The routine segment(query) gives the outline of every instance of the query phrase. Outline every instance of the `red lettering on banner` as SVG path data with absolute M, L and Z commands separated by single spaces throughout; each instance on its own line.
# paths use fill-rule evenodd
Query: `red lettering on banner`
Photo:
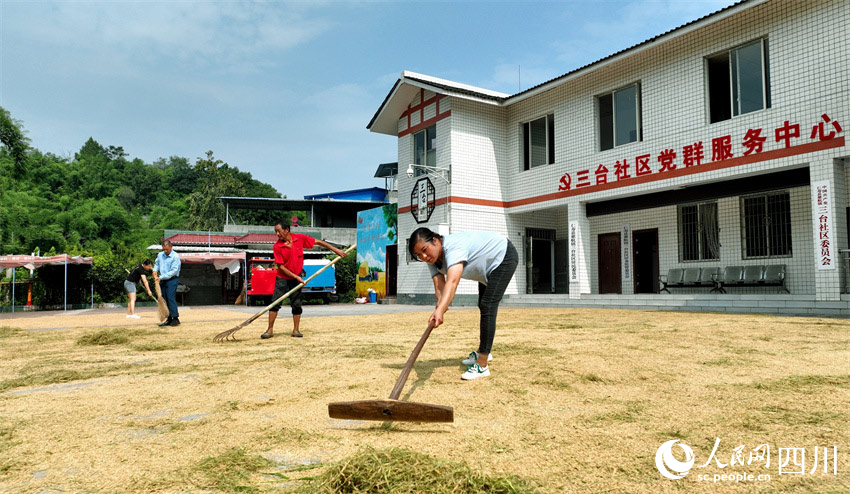
M 615 167 L 615 175 L 618 181 L 628 178 L 632 178 L 628 171 L 630 166 L 625 158 L 623 160 L 621 165 L 621 161 L 617 160 Z
M 689 168 L 707 165 L 712 169 L 736 166 L 738 161 L 754 162 L 770 159 L 779 153 L 785 156 L 787 152 L 794 152 L 789 148 L 800 149 L 796 154 L 813 151 L 804 150 L 792 142 L 801 137 L 799 124 L 786 120 L 782 125 L 774 129 L 775 142 L 785 144 L 778 149 L 764 150 L 764 144 L 767 139 L 762 128 L 748 129 L 740 142 L 743 149 L 741 156 L 735 157 L 731 135 L 711 138 L 711 160 L 706 162 L 703 140 L 682 146 L 681 167 L 676 163 L 677 151 L 671 148 L 665 148 L 656 154 L 660 167 L 656 172 L 677 176 L 684 174 L 700 173 L 696 170 L 684 170 Z M 614 185 L 613 181 L 620 182 L 627 182 L 635 178 L 637 183 L 664 179 L 660 177 L 647 177 L 654 173 L 650 163 L 652 154 L 635 156 L 634 171 L 626 158 L 619 160 L 610 168 L 603 163 L 577 172 L 575 189 L 582 188 L 596 189 L 601 186 L 605 188 L 626 186 L 628 183 Z M 813 142 L 802 146 L 806 148 L 815 146 L 819 149 L 830 149 L 844 145 L 844 137 L 838 137 L 844 131 L 839 122 L 824 113 L 812 128 L 810 138 Z M 558 191 L 563 192 L 573 190 L 571 173 L 565 173 L 559 180 Z M 841 139 L 834 144 L 827 142 L 834 139 Z M 765 157 L 753 157 L 763 152 Z M 726 165 L 719 162 L 727 160 L 731 160 Z M 608 172 L 612 173 L 610 182 Z M 590 177 L 591 170 L 595 178 Z
M 712 161 L 719 161 L 732 158 L 733 154 L 731 148 L 731 136 L 729 135 L 712 139 Z
M 589 179 L 588 174 L 589 176 L 589 170 L 584 170 L 577 172 L 577 188 L 581 187 L 585 187 L 591 185 Z
M 676 157 L 675 151 L 671 149 L 664 149 L 659 155 L 657 159 L 661 165 L 659 172 L 663 173 L 664 172 L 675 170 L 677 166 L 673 161 Z
M 649 166 L 649 160 L 651 155 L 647 154 L 645 155 L 638 156 L 635 158 L 636 162 L 636 176 L 647 175 L 653 172 Z
M 799 124 L 795 124 L 791 125 L 789 121 L 786 120 L 782 127 L 775 129 L 775 138 L 776 142 L 785 141 L 785 149 L 791 146 L 790 142 L 792 138 L 800 138 L 800 128 Z
M 596 180 L 596 185 L 607 184 L 607 179 L 608 169 L 604 165 L 600 164 L 595 172 Z
M 762 152 L 763 148 L 763 143 L 767 138 L 760 135 L 762 130 L 763 129 L 748 129 L 743 141 L 743 144 L 746 149 L 743 154 L 745 156 L 755 152 L 756 153 Z
M 686 145 L 683 149 L 683 163 L 686 167 L 699 166 L 704 158 L 703 149 L 703 143 L 700 141 L 692 145 Z
M 817 136 L 818 140 L 821 141 L 831 139 L 835 137 L 836 133 L 841 132 L 843 129 L 837 121 L 831 121 L 830 117 L 826 114 L 821 115 L 822 121 L 813 127 L 811 135 L 811 139 L 813 139 Z M 832 122 L 833 130 L 829 134 L 825 134 L 824 124 Z

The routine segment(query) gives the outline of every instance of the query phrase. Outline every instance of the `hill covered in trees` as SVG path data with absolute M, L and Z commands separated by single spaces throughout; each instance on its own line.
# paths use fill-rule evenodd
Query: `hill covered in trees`
M 211 150 L 191 163 L 187 158 L 175 156 L 159 159 L 152 163 L 128 156 L 121 146 L 101 144 L 90 137 L 72 157 L 64 157 L 31 148 L 21 123 L 0 106 L 0 250 L 0 254 L 59 253 L 94 256 L 94 267 L 80 272 L 87 287 L 92 280 L 98 288 L 94 301 L 113 301 L 122 297 L 121 284 L 126 269 L 153 255 L 144 248 L 160 241 L 164 229 L 221 231 L 224 223 L 225 208 L 217 198 L 223 196 L 282 197 L 271 185 L 256 180 L 248 173 L 215 158 Z M 271 224 L 282 212 L 248 211 L 230 211 L 234 221 L 245 224 Z M 35 272 L 45 282 L 50 270 L 45 268 Z

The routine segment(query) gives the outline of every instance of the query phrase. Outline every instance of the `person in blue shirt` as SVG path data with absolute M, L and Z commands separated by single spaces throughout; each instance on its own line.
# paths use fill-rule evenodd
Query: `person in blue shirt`
M 518 254 L 510 240 L 496 233 L 480 231 L 469 231 L 443 236 L 423 227 L 414 231 L 409 240 L 408 248 L 411 255 L 428 264 L 435 289 L 436 307 L 429 318 L 429 324 L 433 322 L 435 329 L 443 323 L 445 314 L 454 297 L 461 278 L 478 281 L 478 306 L 480 310 L 480 338 L 478 350 L 471 353 L 461 362 L 469 367 L 461 377 L 464 381 L 490 376 L 488 361 L 492 360 L 491 349 L 495 333 L 498 307 L 518 264 Z
M 155 281 L 161 281 L 161 285 L 169 312 L 167 319 L 158 326 L 176 326 L 180 325 L 176 296 L 181 264 L 178 254 L 174 252 L 172 242 L 165 239 L 162 243 L 163 252 L 159 253 L 154 264 L 153 273 Z

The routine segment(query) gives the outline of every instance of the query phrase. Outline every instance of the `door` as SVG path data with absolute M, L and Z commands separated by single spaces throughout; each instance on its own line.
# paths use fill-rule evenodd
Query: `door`
M 601 234 L 598 237 L 598 268 L 599 294 L 613 293 L 622 294 L 621 259 L 620 232 L 615 233 Z
M 527 228 L 526 233 L 526 257 L 527 293 L 545 293 L 550 294 L 555 292 L 555 230 L 532 228 Z
M 554 259 L 555 263 L 555 293 L 562 294 L 569 294 L 569 245 L 568 239 L 561 239 L 555 241 L 554 245 L 555 249 L 555 255 Z
M 398 245 L 396 244 L 386 245 L 386 296 L 397 296 L 397 279 L 398 257 Z
M 658 241 L 658 229 L 652 229 L 650 230 L 634 231 L 632 249 L 633 255 L 634 293 L 658 293 L 659 264 Z

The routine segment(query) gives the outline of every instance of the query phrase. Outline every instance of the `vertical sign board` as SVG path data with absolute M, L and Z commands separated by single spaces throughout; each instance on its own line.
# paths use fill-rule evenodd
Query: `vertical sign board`
M 417 183 L 417 200 L 418 222 L 426 222 L 428 219 L 428 199 L 427 180 L 419 180 Z
M 426 177 L 418 180 L 414 185 L 411 191 L 411 204 L 410 211 L 417 223 L 425 223 L 429 220 L 434 210 L 436 204 L 435 189 L 430 179 Z
M 578 246 L 580 241 L 579 236 L 580 229 L 577 221 L 569 221 L 569 276 L 570 282 L 579 282 L 578 265 Z
M 631 261 L 632 257 L 631 248 L 632 241 L 631 240 L 631 233 L 630 224 L 624 224 L 622 227 L 622 235 L 621 233 L 622 244 L 621 248 L 623 273 L 622 278 L 625 281 L 632 281 L 632 270 Z
M 813 223 L 817 269 L 822 270 L 835 269 L 835 245 L 832 241 L 834 235 L 833 220 L 831 213 L 832 189 L 828 180 L 811 182 L 812 197 Z

